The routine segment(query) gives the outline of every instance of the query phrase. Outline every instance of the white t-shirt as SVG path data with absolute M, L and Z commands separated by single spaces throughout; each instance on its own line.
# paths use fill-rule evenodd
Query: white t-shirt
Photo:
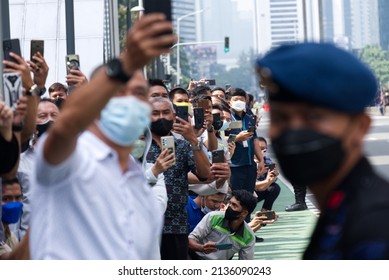
M 142 167 L 129 155 L 129 170 L 123 173 L 119 165 L 117 153 L 93 134 L 89 132 L 85 132 L 79 137 L 76 149 L 70 157 L 59 165 L 53 166 L 47 163 L 43 157 L 43 148 L 46 138 L 40 139 L 37 150 L 36 164 L 33 173 L 31 185 L 31 222 L 30 247 L 32 259 L 158 259 L 160 255 L 157 250 L 162 228 L 163 215 L 151 190 L 146 181 Z

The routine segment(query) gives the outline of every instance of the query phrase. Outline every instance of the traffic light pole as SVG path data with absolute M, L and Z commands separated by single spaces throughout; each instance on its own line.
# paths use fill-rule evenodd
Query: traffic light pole
M 75 37 L 74 16 L 74 4 L 73 0 L 66 0 L 65 2 L 65 6 L 66 26 L 66 38 L 67 50 L 67 54 L 75 54 Z
M 3 39 L 10 39 L 10 28 L 9 7 L 9 1 L 7 0 L 1 0 L 0 7 L 0 13 L 1 17 L 0 22 L 0 40 L 2 46 L 3 44 Z M 0 94 L 2 97 L 3 91 L 3 63 L 0 63 Z M 3 60 L 3 51 L 1 51 L 0 54 L 0 62 L 4 61 Z

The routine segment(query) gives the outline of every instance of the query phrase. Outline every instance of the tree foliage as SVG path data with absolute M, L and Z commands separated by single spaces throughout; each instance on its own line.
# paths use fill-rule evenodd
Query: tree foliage
M 388 84 L 389 80 L 389 65 L 388 52 L 384 50 L 377 46 L 368 45 L 361 50 L 360 57 L 362 61 L 363 61 L 371 68 L 381 85 Z

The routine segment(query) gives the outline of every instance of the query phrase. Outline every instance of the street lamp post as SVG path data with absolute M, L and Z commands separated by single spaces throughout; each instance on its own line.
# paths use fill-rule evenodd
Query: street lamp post
M 177 71 L 177 85 L 181 84 L 180 83 L 181 74 L 180 63 L 180 21 L 187 17 L 189 17 L 199 13 L 203 12 L 203 10 L 199 10 L 194 12 L 189 13 L 177 18 L 177 48 L 176 53 L 177 59 L 177 63 L 176 67 Z

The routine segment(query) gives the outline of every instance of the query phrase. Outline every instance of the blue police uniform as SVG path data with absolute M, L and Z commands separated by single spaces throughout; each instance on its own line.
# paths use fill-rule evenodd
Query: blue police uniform
M 305 43 L 301 44 L 282 46 L 272 51 L 264 57 L 257 60 L 257 70 L 268 90 L 270 102 L 303 102 L 352 115 L 362 113 L 364 109 L 373 99 L 377 91 L 377 82 L 372 72 L 352 54 L 330 44 Z M 310 243 L 304 255 L 304 259 L 389 259 L 389 225 L 385 222 L 389 214 L 389 183 L 377 175 L 367 159 L 363 156 L 354 166 L 338 185 L 331 190 L 314 232 Z

